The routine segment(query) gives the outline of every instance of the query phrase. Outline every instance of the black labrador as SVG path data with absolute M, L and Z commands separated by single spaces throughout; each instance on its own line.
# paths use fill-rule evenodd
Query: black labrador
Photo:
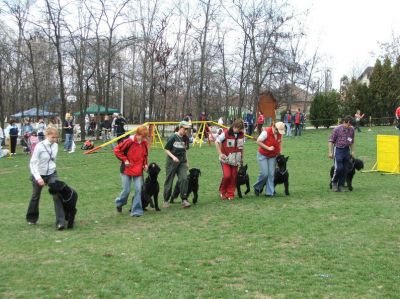
M 248 194 L 250 191 L 250 183 L 249 176 L 247 172 L 248 167 L 246 163 L 246 165 L 241 165 L 238 170 L 237 177 L 237 182 L 236 186 L 239 199 L 243 197 L 242 194 L 240 186 L 245 184 L 247 189 L 246 188 L 245 194 Z
M 288 197 L 289 193 L 289 173 L 287 167 L 287 162 L 289 158 L 289 156 L 285 157 L 285 156 L 281 154 L 277 156 L 276 161 L 277 166 L 275 170 L 274 185 L 274 187 L 279 184 L 284 184 L 285 189 L 285 193 Z
M 57 180 L 53 182 L 48 184 L 50 194 L 58 194 L 61 198 L 64 211 L 65 215 L 65 220 L 68 222 L 67 227 L 68 229 L 72 229 L 74 225 L 75 218 L 77 211 L 76 206 L 78 198 L 77 192 L 66 184 L 66 183 L 62 181 Z
M 145 211 L 148 205 L 149 205 L 157 211 L 161 211 L 158 205 L 158 196 L 160 188 L 159 185 L 158 180 L 158 176 L 161 170 L 161 168 L 154 162 L 153 162 L 148 165 L 148 177 L 146 178 L 143 186 L 141 198 L 142 202 L 142 207 Z
M 199 178 L 201 175 L 201 170 L 197 168 L 192 168 L 189 170 L 188 179 L 188 185 L 187 196 L 189 197 L 192 192 L 193 192 L 194 197 L 193 198 L 193 204 L 196 204 L 198 201 L 199 182 Z M 175 186 L 173 194 L 170 201 L 172 204 L 174 200 L 175 199 L 179 196 L 180 192 L 180 182 L 178 181 Z
M 347 187 L 348 187 L 349 191 L 353 191 L 352 181 L 356 171 L 357 170 L 359 171 L 364 168 L 364 164 L 362 160 L 352 157 L 351 157 L 350 161 L 347 166 L 346 169 L 345 179 Z M 331 180 L 329 186 L 331 190 L 332 188 L 332 180 L 334 172 L 334 166 L 332 166 L 330 170 L 330 176 Z M 345 186 L 341 186 L 339 187 L 343 187 Z

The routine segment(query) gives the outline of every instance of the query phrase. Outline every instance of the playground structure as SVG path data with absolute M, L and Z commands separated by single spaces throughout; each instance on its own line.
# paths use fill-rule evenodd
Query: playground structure
M 215 138 L 214 133 L 212 132 L 210 127 L 227 128 L 227 126 L 221 125 L 213 121 L 192 121 L 191 123 L 192 125 L 197 124 L 198 128 L 195 136 L 193 140 L 192 147 L 197 146 L 201 147 L 204 142 L 204 138 L 208 137 L 208 143 L 214 142 Z M 162 149 L 164 146 L 160 132 L 157 126 L 164 125 L 174 125 L 178 126 L 179 122 L 146 122 L 139 126 L 149 126 L 149 132 L 150 146 L 155 147 L 161 146 Z M 136 132 L 136 128 L 126 132 L 122 135 L 117 137 L 94 148 L 90 150 L 84 152 L 84 154 L 89 154 L 97 151 L 104 147 L 109 145 L 119 140 Z M 245 134 L 246 138 L 253 139 L 253 137 L 249 135 Z M 209 130 L 209 132 L 206 131 Z
M 383 172 L 387 174 L 400 174 L 400 136 L 390 135 L 377 135 L 377 160 L 370 172 Z

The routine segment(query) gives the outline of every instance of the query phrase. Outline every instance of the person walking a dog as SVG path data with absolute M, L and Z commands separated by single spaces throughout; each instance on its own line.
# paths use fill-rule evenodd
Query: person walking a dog
M 345 182 L 346 167 L 350 162 L 351 156 L 354 156 L 354 129 L 351 124 L 352 116 L 346 116 L 342 124 L 336 127 L 333 131 L 329 139 L 328 144 L 328 148 L 329 152 L 328 155 L 330 159 L 334 159 L 334 173 L 332 179 L 332 191 L 337 192 L 341 192 Z
M 177 173 L 178 177 L 178 182 L 180 182 L 180 195 L 182 202 L 182 207 L 187 208 L 191 206 L 187 199 L 188 195 L 187 193 L 188 185 L 187 175 L 188 169 L 188 161 L 186 152 L 187 150 L 187 145 L 185 141 L 188 131 L 191 127 L 191 124 L 187 121 L 181 121 L 178 127 L 178 131 L 173 134 L 168 139 L 164 149 L 167 156 L 166 161 L 166 177 L 164 185 L 164 194 L 163 192 L 164 202 L 163 207 L 168 209 L 170 200 L 172 193 L 172 187 L 174 178 Z
M 46 139 L 37 144 L 33 152 L 30 162 L 30 166 L 31 178 L 33 190 L 26 216 L 27 223 L 34 226 L 39 218 L 39 202 L 42 189 L 45 184 L 53 183 L 57 180 L 56 163 L 56 159 L 58 151 L 58 143 L 57 145 L 58 131 L 56 127 L 47 127 L 45 133 Z M 61 198 L 57 194 L 53 194 L 53 198 L 56 218 L 56 230 L 62 230 L 65 228 L 65 216 Z
M 260 169 L 260 173 L 256 182 L 253 186 L 255 195 L 259 196 L 263 189 L 266 183 L 265 193 L 267 197 L 272 197 L 275 191 L 274 184 L 276 157 L 281 153 L 282 149 L 282 137 L 285 133 L 285 124 L 282 122 L 277 122 L 270 127 L 265 128 L 258 138 L 257 143 L 259 147 L 257 154 L 257 159 Z
M 148 154 L 148 143 L 146 139 L 148 135 L 148 128 L 145 126 L 141 126 L 136 129 L 136 134 L 131 136 L 120 143 L 114 148 L 114 153 L 121 162 L 121 174 L 122 187 L 123 189 L 119 196 L 115 200 L 117 212 L 122 213 L 122 207 L 127 204 L 128 199 L 131 187 L 131 183 L 133 180 L 135 187 L 135 193 L 131 209 L 131 216 L 139 217 L 143 215 L 143 210 L 141 198 L 141 194 L 143 181 L 142 180 L 143 170 L 147 172 L 148 166 L 147 162 Z
M 221 200 L 233 200 L 236 186 L 238 166 L 243 164 L 244 130 L 244 123 L 242 119 L 236 119 L 229 129 L 224 129 L 222 133 L 217 137 L 215 143 L 222 169 L 223 175 L 219 190 Z

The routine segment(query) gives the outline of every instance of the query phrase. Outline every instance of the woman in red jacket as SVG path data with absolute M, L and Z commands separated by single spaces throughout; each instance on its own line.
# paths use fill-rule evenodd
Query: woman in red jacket
M 131 136 L 120 143 L 114 148 L 114 152 L 117 158 L 122 161 L 121 168 L 121 177 L 123 190 L 115 200 L 117 212 L 122 212 L 122 206 L 126 205 L 129 196 L 131 185 L 131 181 L 133 180 L 135 187 L 135 192 L 130 215 L 138 217 L 143 215 L 143 210 L 141 200 L 142 178 L 143 170 L 147 171 L 148 143 L 146 139 L 148 135 L 148 130 L 146 126 L 141 126 L 136 129 L 136 134 Z
M 282 136 L 285 132 L 285 126 L 283 122 L 277 122 L 273 126 L 265 128 L 265 129 L 260 135 L 257 140 L 259 147 L 257 154 L 257 158 L 260 169 L 260 173 L 256 183 L 254 185 L 254 191 L 257 196 L 260 194 L 265 184 L 266 184 L 266 196 L 271 197 L 274 195 L 274 182 L 275 168 L 276 158 L 282 150 Z
M 242 119 L 237 119 L 229 129 L 225 129 L 217 138 L 215 142 L 222 168 L 223 176 L 219 190 L 221 199 L 226 200 L 233 200 L 236 187 L 236 185 L 238 166 L 242 164 L 243 162 L 244 128 L 244 124 Z

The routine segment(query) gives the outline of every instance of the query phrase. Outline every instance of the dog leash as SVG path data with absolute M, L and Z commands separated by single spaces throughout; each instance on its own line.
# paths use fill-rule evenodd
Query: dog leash
M 67 200 L 61 199 L 64 201 L 62 202 L 67 202 L 71 200 L 74 193 L 74 191 L 71 187 L 71 193 L 68 199 Z

